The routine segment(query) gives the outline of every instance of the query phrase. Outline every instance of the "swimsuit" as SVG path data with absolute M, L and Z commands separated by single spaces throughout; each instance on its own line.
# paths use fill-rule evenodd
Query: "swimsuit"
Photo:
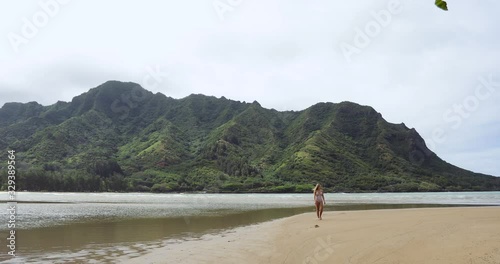
M 323 202 L 323 196 L 322 198 L 323 193 L 321 192 L 317 192 L 315 195 L 315 201 L 317 202 L 321 202 L 319 203 Z

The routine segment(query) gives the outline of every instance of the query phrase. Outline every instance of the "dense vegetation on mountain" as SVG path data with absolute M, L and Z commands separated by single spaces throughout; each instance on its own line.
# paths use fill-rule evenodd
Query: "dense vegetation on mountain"
M 6 103 L 0 110 L 0 149 L 5 154 L 9 150 L 16 150 L 17 189 L 37 191 L 115 191 L 176 192 L 193 191 L 228 192 L 309 192 L 315 183 L 320 182 L 330 191 L 415 191 L 500 190 L 500 178 L 470 172 L 447 163 L 430 151 L 418 133 L 402 124 L 392 124 L 385 121 L 380 114 L 370 107 L 348 102 L 337 103 L 319 103 L 301 111 L 280 112 L 263 108 L 257 102 L 247 103 L 200 95 L 192 95 L 178 100 L 144 90 L 136 84 L 111 81 L 74 98 L 71 102 L 59 102 L 50 106 L 43 106 L 37 103 Z M 7 185 L 7 168 L 2 164 L 0 183 L 4 191 Z

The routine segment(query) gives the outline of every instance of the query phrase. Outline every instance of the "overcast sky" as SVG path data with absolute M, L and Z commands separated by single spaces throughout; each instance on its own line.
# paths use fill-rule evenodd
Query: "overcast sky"
M 430 148 L 446 161 L 472 171 L 500 176 L 500 20 L 498 16 L 500 1 L 488 0 L 477 2 L 448 0 L 449 12 L 435 8 L 433 0 L 334 1 L 328 0 L 162 0 L 130 1 L 64 0 L 10 1 L 4 0 L 0 9 L 0 103 L 36 101 L 48 106 L 59 100 L 66 101 L 108 80 L 133 81 L 152 91 L 176 98 L 198 93 L 248 102 L 256 100 L 264 107 L 280 110 L 302 110 L 318 102 L 333 102 L 350 101 L 374 107 L 389 122 L 406 124 L 420 133 Z

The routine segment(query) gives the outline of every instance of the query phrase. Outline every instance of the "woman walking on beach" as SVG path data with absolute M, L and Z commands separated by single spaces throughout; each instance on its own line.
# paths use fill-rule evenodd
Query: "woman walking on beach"
M 322 219 L 323 207 L 326 203 L 323 192 L 322 186 L 318 183 L 313 190 L 314 196 L 315 205 L 316 209 L 317 216 L 321 221 Z

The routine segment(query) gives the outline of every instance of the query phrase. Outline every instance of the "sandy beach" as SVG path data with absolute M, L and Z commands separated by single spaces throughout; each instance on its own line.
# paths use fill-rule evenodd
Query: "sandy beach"
M 238 228 L 223 234 L 207 236 L 200 240 L 189 241 L 177 244 L 169 244 L 136 258 L 122 259 L 123 263 L 248 263 L 405 263 L 441 263 L 460 264 L 481 263 L 496 264 L 500 263 L 500 207 L 458 207 L 450 208 L 407 209 L 325 212 L 322 221 L 317 220 L 314 212 L 294 216 L 251 226 Z

